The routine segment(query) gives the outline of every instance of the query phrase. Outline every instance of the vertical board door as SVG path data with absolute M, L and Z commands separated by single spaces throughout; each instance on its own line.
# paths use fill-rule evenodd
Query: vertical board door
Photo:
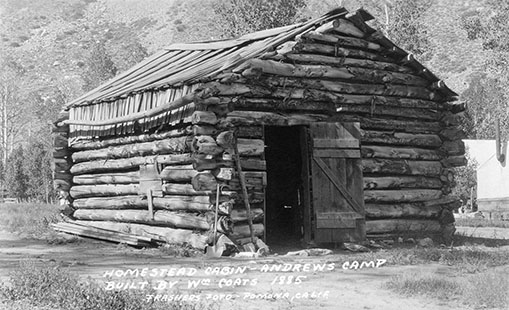
M 363 191 L 363 183 L 360 150 L 360 130 L 359 123 L 320 123 L 310 124 L 310 129 L 312 141 L 312 158 L 311 163 L 312 185 L 312 198 L 314 214 L 314 238 L 316 242 L 324 243 L 337 242 L 352 242 L 365 240 L 365 217 Z

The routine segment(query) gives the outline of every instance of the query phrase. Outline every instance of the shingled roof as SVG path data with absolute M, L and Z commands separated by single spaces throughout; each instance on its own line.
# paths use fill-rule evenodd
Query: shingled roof
M 342 16 L 348 19 L 365 32 L 369 33 L 376 31 L 364 23 L 374 18 L 362 9 L 350 14 L 343 8 L 338 8 L 318 18 L 302 23 L 257 32 L 245 35 L 238 38 L 226 40 L 178 44 L 174 44 L 148 58 L 102 85 L 67 104 L 66 108 L 112 100 L 145 91 L 173 87 L 177 87 L 199 83 L 222 72 L 229 70 L 235 67 L 249 59 L 258 57 L 282 44 L 310 30 L 314 30 L 324 24 Z M 423 67 L 424 76 L 432 82 L 440 80 Z M 400 51 L 404 55 L 409 55 L 387 39 L 386 45 L 391 45 L 391 49 Z M 449 91 L 452 96 L 457 95 Z

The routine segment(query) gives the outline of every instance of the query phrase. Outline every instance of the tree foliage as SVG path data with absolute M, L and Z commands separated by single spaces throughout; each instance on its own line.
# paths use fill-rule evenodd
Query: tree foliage
M 239 36 L 248 33 L 266 29 L 279 27 L 295 23 L 297 14 L 305 5 L 304 0 L 216 0 L 214 6 L 214 12 L 218 17 L 222 30 L 223 37 L 230 38 Z

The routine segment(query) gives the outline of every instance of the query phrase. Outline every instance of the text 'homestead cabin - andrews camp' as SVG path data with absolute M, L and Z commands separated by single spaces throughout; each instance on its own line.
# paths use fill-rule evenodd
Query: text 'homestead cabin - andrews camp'
M 457 95 L 420 63 L 366 23 L 374 17 L 362 9 L 351 13 L 340 8 L 307 22 L 253 33 L 229 40 L 171 45 L 90 92 L 66 105 L 55 124 L 55 182 L 57 189 L 73 210 L 72 217 L 76 223 L 160 238 L 171 243 L 187 243 L 202 249 L 210 241 L 216 224 L 220 233 L 241 242 L 253 234 L 271 243 L 302 240 L 308 243 L 330 243 L 365 240 L 367 236 L 379 237 L 407 233 L 430 234 L 439 231 L 437 214 L 443 207 L 459 207 L 459 199 L 449 196 L 455 179 L 451 169 L 465 164 L 463 134 L 458 125 L 463 105 L 453 103 Z M 216 184 L 224 185 L 219 196 L 219 216 L 215 224 Z M 248 221 L 244 189 L 247 193 L 252 223 Z

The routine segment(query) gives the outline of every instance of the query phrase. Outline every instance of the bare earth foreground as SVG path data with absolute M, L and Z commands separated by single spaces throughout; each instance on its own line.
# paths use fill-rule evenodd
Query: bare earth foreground
M 2 232 L 0 236 L 0 275 L 2 282 L 6 283 L 10 271 L 19 265 L 20 260 L 31 259 L 41 263 L 48 262 L 56 263 L 85 278 L 89 277 L 102 283 L 106 287 L 115 285 L 132 290 L 142 290 L 153 297 L 171 299 L 176 294 L 200 300 L 202 304 L 213 304 L 222 309 L 389 309 L 465 309 L 460 303 L 451 302 L 444 304 L 439 301 L 425 298 L 404 298 L 383 288 L 383 283 L 393 276 L 410 271 L 424 271 L 454 276 L 453 267 L 436 264 L 412 266 L 387 266 L 383 264 L 384 257 L 373 256 L 373 264 L 365 268 L 354 270 L 344 270 L 342 265 L 349 266 L 354 262 L 348 260 L 348 255 L 335 254 L 322 257 L 300 257 L 272 256 L 254 259 L 235 259 L 231 258 L 209 259 L 204 257 L 194 258 L 178 258 L 166 257 L 158 250 L 140 250 L 97 241 L 86 241 L 61 245 L 49 245 L 41 241 L 20 238 L 13 234 Z M 376 263 L 382 266 L 376 269 Z

